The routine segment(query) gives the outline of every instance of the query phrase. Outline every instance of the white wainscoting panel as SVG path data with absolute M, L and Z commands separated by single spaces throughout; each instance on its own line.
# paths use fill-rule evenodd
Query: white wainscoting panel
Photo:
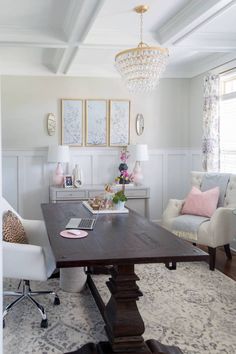
M 96 184 L 106 184 L 106 183 L 114 181 L 117 176 L 121 174 L 118 168 L 120 163 L 117 158 L 117 153 L 107 154 L 105 151 L 103 154 L 97 155 L 93 155 L 94 162 L 93 163 L 93 183 Z
M 36 149 L 3 149 L 2 154 L 2 171 L 3 195 L 9 202 L 23 217 L 31 219 L 42 219 L 40 204 L 49 202 L 49 188 L 51 177 L 56 164 L 47 164 L 47 148 Z M 172 198 L 183 199 L 189 190 L 190 186 L 190 170 L 202 170 L 201 163 L 201 155 L 200 151 L 184 149 L 158 150 L 149 150 L 149 161 L 143 162 L 142 167 L 144 178 L 144 184 L 150 187 L 150 200 L 149 204 L 150 214 L 150 219 L 154 221 L 160 220 L 162 213 L 166 206 L 169 199 Z M 73 148 L 71 151 L 71 160 L 68 166 L 64 166 L 66 173 L 71 174 L 75 163 L 79 164 L 83 171 L 85 184 L 103 184 L 113 182 L 115 177 L 120 174 L 118 169 L 120 162 L 119 157 L 120 149 L 116 148 Z M 131 173 L 133 165 L 132 161 L 128 161 L 129 170 Z M 232 248 L 236 249 L 236 239 L 232 244 Z
M 167 153 L 166 158 L 166 164 L 165 177 L 166 179 L 164 201 L 165 206 L 170 198 L 177 199 L 181 199 L 185 196 L 188 191 L 189 187 L 188 177 L 189 177 L 188 152 L 175 152 L 177 153 L 170 152 L 172 153 Z
M 93 184 L 93 155 L 89 154 L 85 155 L 81 155 L 77 150 L 71 153 L 71 162 L 69 165 L 69 170 L 71 174 L 76 163 L 77 164 L 78 164 L 82 171 L 83 176 L 83 180 L 82 183 L 85 184 Z
M 199 151 L 194 151 L 192 152 L 191 165 L 191 170 L 194 171 L 201 171 L 202 169 L 202 162 L 201 153 L 200 155 Z
M 153 151 L 154 152 L 150 152 L 149 161 L 143 162 L 142 165 L 142 169 L 144 176 L 144 184 L 150 187 L 150 191 L 149 210 L 150 219 L 156 221 L 160 219 L 162 214 L 163 208 L 163 182 L 164 160 L 164 155 Z
M 45 156 L 35 156 L 25 156 L 22 160 L 22 168 L 20 172 L 21 177 L 20 186 L 20 192 L 19 207 L 23 215 L 28 215 L 26 216 L 30 219 L 38 218 L 42 218 L 40 203 L 49 201 L 48 192 L 49 189 L 48 184 L 48 176 L 47 169 L 46 160 Z
M 18 164 L 18 158 L 16 154 L 13 156 L 4 156 L 3 154 L 2 161 L 2 182 L 3 186 L 2 187 L 2 191 L 3 195 L 16 210 L 18 210 L 18 178 L 18 171 L 19 173 Z
M 57 164 L 47 164 L 47 148 L 35 149 L 3 149 L 3 195 L 18 211 L 24 218 L 42 218 L 40 204 L 49 201 L 49 187 L 52 173 Z M 189 189 L 190 171 L 193 167 L 197 167 L 200 160 L 200 152 L 184 149 L 159 150 L 155 149 L 149 151 L 150 158 L 149 161 L 141 163 L 144 176 L 144 184 L 150 187 L 151 193 L 150 204 L 150 218 L 155 221 L 160 220 L 164 208 L 165 208 L 169 198 L 184 198 Z M 79 164 L 83 171 L 85 184 L 100 184 L 111 183 L 119 173 L 118 169 L 120 162 L 119 158 L 120 152 L 120 148 L 71 148 L 70 153 L 71 157 L 70 162 L 64 169 L 66 173 L 71 174 L 75 163 Z M 130 173 L 132 170 L 133 164 L 131 158 L 128 163 Z

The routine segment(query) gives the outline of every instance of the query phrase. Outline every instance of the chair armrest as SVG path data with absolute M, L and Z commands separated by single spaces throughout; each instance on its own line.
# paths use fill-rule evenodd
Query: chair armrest
M 185 200 L 170 199 L 168 203 L 166 208 L 163 213 L 162 218 L 161 224 L 168 229 L 171 230 L 171 226 L 173 219 L 180 215 L 180 212 L 182 208 L 184 201 Z
M 3 273 L 4 277 L 8 277 L 12 278 L 32 280 L 38 280 L 42 281 L 47 279 L 47 275 L 46 268 L 44 252 L 42 247 L 33 245 L 12 243 L 3 241 Z
M 28 241 L 30 244 L 40 246 L 42 247 L 45 255 L 46 262 L 47 268 L 47 273 L 49 277 L 55 269 L 56 267 L 54 255 L 53 255 L 48 236 L 46 228 L 44 221 L 40 220 L 32 220 L 22 219 L 22 223 L 24 227 Z
M 234 208 L 230 208 L 220 207 L 221 208 L 217 208 L 215 212 L 211 218 L 209 226 L 210 234 L 212 238 L 212 241 L 215 246 L 215 247 L 224 245 L 230 243 L 236 236 L 236 217 L 233 213 Z

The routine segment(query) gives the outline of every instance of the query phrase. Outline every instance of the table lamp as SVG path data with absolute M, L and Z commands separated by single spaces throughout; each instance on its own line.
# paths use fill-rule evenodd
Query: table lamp
M 54 171 L 53 178 L 53 185 L 60 186 L 62 186 L 64 181 L 64 174 L 62 166 L 62 163 L 66 163 L 69 162 L 70 158 L 69 153 L 69 147 L 65 145 L 57 145 L 53 146 L 49 146 L 48 151 L 48 162 L 58 163 L 57 164 L 56 170 Z
M 141 168 L 141 161 L 145 161 L 149 160 L 148 149 L 148 148 L 147 144 L 135 144 L 137 145 L 132 145 L 130 150 L 129 148 L 129 150 L 133 156 L 136 161 L 132 174 L 133 176 L 133 180 L 136 185 L 142 184 L 143 178 L 143 176 Z

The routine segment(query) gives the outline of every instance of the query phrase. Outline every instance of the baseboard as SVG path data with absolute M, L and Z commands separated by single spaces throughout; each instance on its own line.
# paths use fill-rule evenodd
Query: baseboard
M 236 239 L 234 239 L 230 244 L 230 248 L 234 251 L 236 252 Z
M 152 219 L 151 222 L 158 224 L 162 223 L 161 222 L 161 219 Z

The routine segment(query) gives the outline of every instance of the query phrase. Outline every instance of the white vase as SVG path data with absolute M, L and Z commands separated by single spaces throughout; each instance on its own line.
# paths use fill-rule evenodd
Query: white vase
M 76 164 L 72 174 L 73 174 L 73 179 L 75 187 L 80 187 L 83 183 L 83 178 L 82 171 L 78 164 Z
M 119 201 L 117 202 L 119 203 L 114 204 L 116 210 L 123 210 L 125 205 L 125 202 Z

